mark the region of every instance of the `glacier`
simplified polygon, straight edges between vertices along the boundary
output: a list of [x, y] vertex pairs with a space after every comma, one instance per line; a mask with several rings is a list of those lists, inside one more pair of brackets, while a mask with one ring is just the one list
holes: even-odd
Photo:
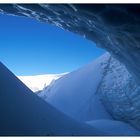
[[[104, 74], [98, 82], [100, 88], [97, 88], [97, 96], [100, 92], [100, 100], [96, 99], [101, 108], [105, 107], [106, 113], [105, 117], [102, 122], [106, 123], [108, 121], [104, 121], [108, 115], [113, 117], [114, 119], [125, 122], [130, 124], [138, 130], [140, 130], [140, 104], [139, 100], [140, 96], [140, 61], [139, 57], [140, 49], [140, 4], [78, 4], [0, 4], [0, 14], [8, 14], [12, 16], [24, 16], [29, 18], [33, 18], [40, 21], [55, 25], [68, 31], [70, 31], [80, 35], [96, 43], [97, 47], [105, 48], [111, 55], [110, 60], [102, 64], [99, 71], [103, 70]], [[14, 80], [19, 82], [17, 79], [13, 78], [9, 83], [7, 74], [5, 74], [5, 70], [2, 65], [0, 68], [0, 73], [3, 73], [2, 78], [5, 82], [1, 84], [1, 97], [2, 108], [6, 105], [7, 100], [5, 100], [6, 98], [11, 101], [13, 95], [18, 92], [22, 93], [29, 89], [24, 85], [24, 89], [22, 83], [13, 86], [12, 92], [16, 92], [12, 94], [6, 87], [7, 83], [9, 86]], [[82, 121], [88, 118], [87, 123], [91, 123], [92, 126], [98, 123], [91, 120], [92, 115], [87, 116], [83, 116]], [[9, 119], [1, 115], [1, 122], [5, 122]], [[35, 97], [39, 102], [43, 102], [39, 97]], [[50, 103], [51, 101], [51, 93], [48, 97], [48, 101], [50, 97]], [[11, 95], [11, 99], [7, 97], [9, 94]], [[19, 109], [23, 105], [19, 104]], [[58, 81], [52, 86], [57, 85]], [[16, 100], [14, 100], [14, 105], [16, 104]], [[90, 90], [87, 94], [91, 94]], [[57, 89], [55, 88], [47, 88], [50, 89]], [[32, 93], [31, 90], [27, 92]], [[99, 104], [102, 102], [103, 105]], [[6, 102], [4, 103], [2, 99]], [[31, 101], [33, 99], [28, 99]], [[5, 113], [5, 108], [3, 114]], [[13, 123], [15, 120], [13, 118]], [[11, 126], [8, 128], [12, 128]]]

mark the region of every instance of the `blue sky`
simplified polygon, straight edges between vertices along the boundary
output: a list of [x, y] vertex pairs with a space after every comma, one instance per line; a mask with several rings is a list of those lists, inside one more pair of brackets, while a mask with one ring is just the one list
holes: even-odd
[[88, 63], [104, 53], [105, 51], [96, 47], [94, 43], [85, 39], [82, 37], [73, 33], [66, 31], [52, 25], [46, 24], [47, 23], [42, 23], [36, 20], [23, 17], [10, 16], [4, 15], [0, 15], [0, 59], [11, 71], [17, 75], [33, 75], [51, 73], [58, 73], [69, 72], [74, 70]]

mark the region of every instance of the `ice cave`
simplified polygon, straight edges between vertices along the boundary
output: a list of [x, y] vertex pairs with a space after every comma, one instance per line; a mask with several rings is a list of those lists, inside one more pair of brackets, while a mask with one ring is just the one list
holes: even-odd
[[[77, 89], [78, 93], [81, 92], [80, 88], [83, 80], [90, 80], [96, 78], [96, 76], [87, 75], [98, 71], [102, 71], [103, 75], [98, 82], [91, 82], [91, 85], [86, 85], [93, 90], [88, 94], [91, 98], [91, 112], [89, 112], [89, 107], [87, 106], [81, 111], [77, 113], [76, 106], [74, 106], [75, 110], [66, 109], [61, 103], [68, 97], [71, 99], [72, 94], [67, 97], [62, 93], [70, 91], [66, 88], [59, 88], [59, 84], [66, 83], [66, 87], [71, 82], [75, 81], [75, 77], [79, 75], [75, 72], [62, 78], [56, 82], [53, 86], [58, 88], [51, 88], [52, 94], [45, 101], [36, 95], [29, 89], [11, 72], [0, 62], [0, 109], [1, 113], [0, 118], [0, 135], [31, 135], [62, 136], [66, 135], [71, 136], [92, 136], [129, 135], [140, 135], [140, 76], [140, 5], [138, 4], [0, 4], [0, 14], [7, 14], [13, 16], [23, 16], [36, 19], [42, 22], [53, 24], [59, 27], [83, 36], [83, 37], [96, 43], [98, 47], [104, 48], [109, 52], [95, 62], [78, 71], [84, 76], [79, 83], [79, 87]], [[68, 100], [65, 106], [75, 105], [77, 101], [80, 102], [84, 101], [77, 98], [74, 103], [68, 104]], [[91, 88], [98, 83], [96, 92]], [[101, 111], [100, 113], [96, 112], [96, 106], [98, 106]], [[73, 92], [76, 87], [72, 86], [70, 92]], [[85, 115], [87, 111], [89, 113], [93, 112], [94, 113], [87, 116]], [[58, 95], [54, 92], [60, 92], [61, 96], [57, 97]], [[94, 65], [96, 68], [91, 69], [90, 65]], [[118, 130], [122, 127], [126, 131]], [[43, 91], [40, 96], [44, 97]], [[86, 96], [82, 97], [87, 100]], [[10, 84], [10, 88], [6, 86]], [[91, 95], [94, 91], [95, 95]]]

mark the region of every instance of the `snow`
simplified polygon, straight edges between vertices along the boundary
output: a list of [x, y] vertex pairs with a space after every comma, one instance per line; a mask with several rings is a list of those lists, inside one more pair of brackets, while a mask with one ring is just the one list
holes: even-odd
[[[0, 109], [1, 113], [0, 118], [0, 135], [6, 136], [11, 135], [15, 136], [19, 135], [26, 136], [30, 135], [35, 136], [42, 136], [46, 135], [53, 136], [105, 136], [133, 136], [140, 135], [140, 132], [134, 128], [136, 125], [134, 120], [128, 120], [132, 115], [136, 116], [138, 112], [133, 111], [135, 106], [127, 105], [128, 101], [127, 96], [123, 94], [129, 89], [125, 88], [132, 82], [129, 73], [117, 62], [107, 53], [102, 56], [84, 67], [70, 73], [66, 74], [62, 77], [58, 79], [53, 81], [49, 86], [45, 87], [42, 91], [38, 93], [39, 97], [35, 94], [27, 87], [13, 74], [1, 63], [0, 64]], [[135, 96], [130, 94], [133, 100], [135, 99]], [[136, 88], [135, 91], [137, 89], [136, 85], [132, 86]], [[119, 86], [119, 91], [116, 90]], [[117, 82], [114, 81], [116, 77]], [[119, 119], [124, 117], [126, 119]]]
[[[40, 95], [41, 97], [46, 99], [48, 103], [52, 104], [55, 107], [70, 116], [74, 118], [74, 119], [87, 121], [93, 119], [100, 119], [111, 118], [111, 116], [106, 112], [104, 107], [100, 101], [98, 96], [96, 94], [97, 88], [102, 76], [101, 66], [99, 62], [104, 60], [105, 59], [109, 59], [109, 55], [106, 55], [89, 64], [82, 68], [70, 73], [59, 79], [48, 88], [41, 93]], [[101, 110], [100, 112], [96, 110]], [[94, 67], [91, 66], [95, 65], [94, 66]]]
[[[94, 126], [99, 129], [104, 131], [107, 126], [109, 127], [106, 131], [113, 135], [135, 135], [140, 134], [134, 127], [129, 124], [128, 118], [122, 119], [124, 117], [123, 114], [120, 114], [122, 109], [124, 109], [123, 105], [130, 101], [126, 100], [126, 96], [124, 96], [123, 92], [126, 92], [127, 89], [124, 89], [129, 82], [130, 75], [127, 71], [124, 66], [123, 66], [117, 61], [110, 56], [111, 55], [107, 53], [102, 56], [96, 60], [85, 66], [77, 70], [67, 74], [61, 78], [51, 84], [41, 92], [40, 91], [39, 96], [45, 100], [50, 104], [67, 115], [78, 121], [84, 122], [85, 123], [90, 122], [94, 122], [92, 126]], [[128, 110], [131, 110], [130, 106], [122, 113], [129, 113]], [[128, 128], [119, 132], [119, 127]], [[104, 125], [102, 129], [102, 125], [101, 127], [102, 122]], [[117, 122], [114, 118], [118, 119]], [[120, 108], [117, 107], [120, 106]]]
[[34, 92], [40, 91], [41, 90], [45, 87], [49, 85], [52, 81], [58, 79], [64, 75], [68, 73], [63, 73], [61, 74], [48, 74], [42, 75], [28, 76], [17, 76], [24, 84]]
[[118, 120], [127, 122], [129, 123], [136, 128], [140, 130], [140, 124], [138, 120], [139, 120], [140, 112], [139, 107], [140, 109], [140, 102], [139, 104], [140, 98], [140, 89], [138, 84], [136, 84], [136, 82], [132, 76], [127, 70], [124, 65], [112, 57], [111, 58], [106, 69], [106, 71], [104, 75], [104, 77], [100, 85], [99, 92], [101, 95], [101, 99], [104, 105], [107, 110], [113, 117], [114, 118]]
[[140, 132], [135, 129], [128, 124], [121, 121], [111, 120], [95, 120], [91, 121], [88, 121], [87, 124], [89, 124], [95, 128], [99, 130], [101, 130], [105, 132], [110, 132], [110, 134], [120, 136], [118, 135], [123, 136], [127, 136], [125, 135], [129, 136], [134, 135], [139, 135], [140, 133]]
[[100, 131], [89, 125], [72, 119], [56, 109], [43, 100], [35, 94], [29, 89], [12, 73], [1, 63], [0, 64], [0, 109], [1, 113], [0, 118], [0, 135], [3, 136], [19, 136], [17, 135], [24, 136], [51, 136], [63, 136], [67, 135], [71, 136], [75, 135], [76, 136], [81, 135], [79, 136], [86, 135], [106, 135], [104, 132]]

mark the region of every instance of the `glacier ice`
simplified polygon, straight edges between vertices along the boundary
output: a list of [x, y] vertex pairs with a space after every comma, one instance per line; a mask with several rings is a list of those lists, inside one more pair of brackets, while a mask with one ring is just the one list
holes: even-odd
[[101, 94], [101, 99], [104, 104], [105, 105], [107, 110], [111, 113], [114, 118], [118, 120], [122, 120], [128, 122], [137, 128], [140, 129], [139, 121], [140, 117], [139, 118], [140, 113], [140, 109], [139, 111], [140, 106], [139, 102], [140, 96], [139, 91], [140, 93], [140, 88], [139, 86], [131, 75], [127, 70], [123, 64], [111, 57], [109, 62], [105, 64], [104, 62], [103, 67], [105, 68], [104, 75], [104, 76], [101, 82], [100, 87], [98, 92]]

